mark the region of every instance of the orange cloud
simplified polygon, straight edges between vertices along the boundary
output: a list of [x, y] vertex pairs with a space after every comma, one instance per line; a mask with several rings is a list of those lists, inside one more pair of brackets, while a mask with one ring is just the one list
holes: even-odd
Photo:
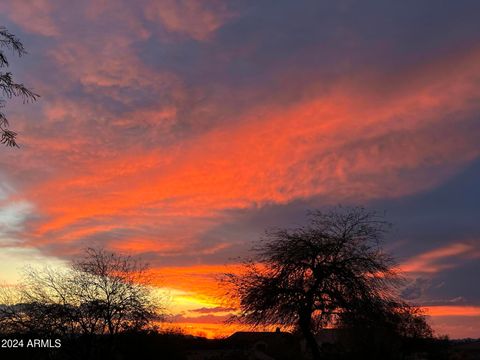
[[451, 268], [455, 266], [455, 262], [451, 261], [461, 257], [465, 258], [471, 255], [475, 250], [475, 246], [463, 243], [457, 243], [455, 244], [451, 244], [416, 256], [401, 265], [400, 269], [405, 272], [410, 273], [434, 273]]
[[423, 308], [426, 312], [427, 315], [436, 317], [445, 316], [459, 316], [480, 317], [480, 306], [428, 306]]
[[[38, 235], [47, 238], [48, 232], [61, 229], [88, 219], [138, 214], [139, 218], [149, 214], [148, 219], [161, 218], [174, 222], [180, 217], [216, 217], [223, 209], [244, 208], [271, 203], [285, 203], [296, 199], [322, 195], [334, 201], [353, 198], [359, 201], [383, 197], [398, 197], [434, 186], [451, 173], [480, 154], [473, 137], [458, 130], [458, 124], [443, 116], [477, 106], [467, 101], [473, 85], [465, 82], [465, 78], [476, 79], [478, 69], [469, 63], [465, 68], [467, 73], [455, 74], [433, 84], [426, 82], [381, 104], [377, 102], [376, 96], [364, 94], [355, 97], [354, 90], [342, 86], [330, 95], [307, 100], [291, 106], [254, 109], [234, 122], [219, 126], [201, 135], [184, 141], [180, 148], [177, 144], [148, 150], [138, 145], [124, 151], [107, 149], [103, 156], [80, 160], [80, 170], [73, 173], [66, 169], [50, 181], [38, 184], [27, 191], [27, 197], [37, 205], [39, 211], [51, 219], [37, 227]], [[434, 166], [447, 163], [445, 175], [435, 178], [419, 170], [426, 166]], [[148, 122], [149, 113], [136, 113], [135, 122], [142, 124], [142, 117]], [[209, 226], [206, 222], [189, 233], [193, 236]], [[469, 61], [479, 63], [478, 55], [474, 52]], [[53, 190], [56, 194], [55, 198], [49, 197]], [[405, 172], [409, 173], [408, 178], [400, 175]]]
[[157, 274], [158, 284], [162, 286], [185, 291], [187, 296], [193, 296], [200, 300], [201, 299], [217, 306], [224, 300], [225, 290], [219, 284], [219, 277], [225, 273], [239, 271], [239, 265], [209, 265], [189, 265], [191, 266], [177, 267], [173, 266], [157, 268], [153, 271]]

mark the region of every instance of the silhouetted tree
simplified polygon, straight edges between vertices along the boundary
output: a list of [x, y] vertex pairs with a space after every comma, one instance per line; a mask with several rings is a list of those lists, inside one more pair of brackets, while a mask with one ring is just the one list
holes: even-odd
[[152, 301], [152, 293], [149, 284], [151, 279], [148, 270], [148, 266], [130, 256], [124, 256], [102, 250], [90, 248], [86, 250], [85, 256], [72, 264], [75, 272], [76, 294], [82, 301], [87, 313], [93, 311], [97, 313], [102, 320], [101, 325], [107, 333], [114, 334], [127, 330], [138, 330], [142, 329], [153, 320], [158, 319], [158, 304]]
[[381, 249], [381, 242], [388, 227], [383, 217], [376, 213], [367, 211], [362, 208], [339, 208], [329, 212], [314, 211], [310, 213], [308, 225], [292, 229], [276, 229], [268, 232], [254, 248], [255, 257], [245, 264], [244, 272], [240, 275], [228, 274], [226, 279], [233, 287], [232, 296], [239, 299], [240, 314], [239, 319], [252, 325], [267, 324], [281, 324], [298, 328], [303, 335], [314, 359], [320, 358], [320, 352], [314, 334], [323, 327], [336, 324], [344, 314], [372, 314], [389, 312], [398, 302], [394, 294], [395, 286], [399, 280], [392, 258]]
[[355, 358], [360, 356], [378, 359], [399, 359], [402, 355], [413, 353], [420, 350], [430, 350], [425, 348], [433, 339], [433, 332], [420, 308], [397, 299], [393, 299], [378, 306], [365, 307], [364, 311], [346, 311], [342, 312], [336, 325], [345, 330], [340, 333], [339, 341], [344, 351], [355, 354]]
[[148, 265], [129, 256], [91, 248], [86, 250], [85, 255], [73, 263], [70, 268], [64, 270], [45, 268], [41, 270], [30, 268], [26, 270], [15, 301], [9, 301], [0, 310], [0, 324], [3, 324], [3, 330], [8, 329], [12, 332], [29, 332], [66, 335], [79, 334], [106, 334], [113, 335], [127, 331], [137, 331], [145, 329], [154, 322], [161, 319], [161, 307], [158, 299], [153, 293], [148, 272]]
[[[14, 81], [11, 73], [9, 72], [0, 71], [0, 88], [3, 94], [3, 97], [8, 99], [19, 96], [22, 97], [24, 102], [35, 101], [39, 96], [24, 85]], [[0, 27], [0, 69], [8, 67], [9, 63], [7, 57], [2, 49], [8, 49], [20, 57], [26, 53], [23, 45], [18, 38], [17, 38], [4, 27]], [[5, 145], [12, 147], [17, 146], [16, 139], [17, 134], [13, 131], [9, 130], [9, 123], [4, 113], [0, 110], [0, 129], [1, 137], [0, 142]], [[5, 100], [0, 98], [0, 109], [5, 106]]]

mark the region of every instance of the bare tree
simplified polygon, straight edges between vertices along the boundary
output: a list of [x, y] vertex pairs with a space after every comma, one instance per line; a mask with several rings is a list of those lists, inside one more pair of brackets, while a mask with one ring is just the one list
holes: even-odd
[[135, 331], [144, 329], [161, 319], [161, 309], [160, 300], [154, 293], [151, 286], [148, 265], [128, 255], [122, 255], [100, 249], [87, 249], [80, 259], [72, 263], [70, 268], [63, 270], [47, 268], [41, 269], [27, 268], [15, 302], [3, 300], [7, 305], [0, 308], [0, 320], [13, 331], [68, 335], [77, 334], [107, 334], [112, 335], [127, 331]]
[[[5, 98], [9, 99], [20, 96], [24, 102], [32, 101], [36, 101], [39, 95], [27, 88], [24, 84], [15, 82], [11, 73], [9, 72], [0, 71], [0, 88]], [[23, 45], [18, 38], [17, 38], [4, 27], [0, 27], [0, 69], [8, 67], [9, 63], [7, 57], [2, 49], [8, 49], [20, 57], [26, 53]], [[16, 140], [17, 133], [9, 129], [9, 122], [4, 113], [0, 110], [0, 130], [1, 136], [0, 143], [12, 147], [18, 146]], [[0, 99], [0, 109], [5, 107], [5, 99]]]
[[24, 317], [22, 315], [21, 302], [21, 298], [16, 288], [10, 285], [3, 284], [0, 287], [0, 328], [2, 333], [10, 333], [17, 332], [20, 328], [24, 330], [28, 327]]
[[330, 325], [334, 325], [349, 314], [362, 314], [366, 316], [388, 312], [402, 304], [395, 296], [395, 287], [400, 279], [395, 269], [393, 259], [381, 249], [381, 242], [389, 225], [379, 213], [366, 211], [362, 208], [338, 208], [329, 212], [314, 211], [310, 215], [308, 225], [292, 229], [276, 229], [268, 232], [254, 248], [255, 257], [245, 263], [244, 271], [241, 275], [227, 274], [227, 282], [233, 286], [232, 297], [239, 298], [240, 320], [253, 325], [268, 324], [280, 324], [297, 328], [303, 335], [314, 359], [320, 358], [320, 352], [314, 335], [316, 331]]
[[102, 250], [88, 248], [84, 257], [74, 263], [73, 268], [75, 272], [75, 294], [81, 299], [86, 312], [94, 311], [100, 320], [101, 332], [112, 334], [127, 330], [138, 330], [143, 328], [153, 320], [158, 319], [159, 307], [152, 299], [150, 284], [151, 278], [148, 271], [148, 266], [130, 256], [124, 256]]

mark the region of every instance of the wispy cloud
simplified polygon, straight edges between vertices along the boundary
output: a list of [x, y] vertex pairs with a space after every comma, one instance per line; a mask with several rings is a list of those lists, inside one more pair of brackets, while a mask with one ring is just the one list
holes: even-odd
[[463, 243], [455, 243], [417, 255], [403, 263], [400, 267], [402, 271], [409, 273], [437, 273], [454, 267], [466, 259], [476, 258], [480, 258], [480, 254], [478, 246], [474, 246], [473, 244]]

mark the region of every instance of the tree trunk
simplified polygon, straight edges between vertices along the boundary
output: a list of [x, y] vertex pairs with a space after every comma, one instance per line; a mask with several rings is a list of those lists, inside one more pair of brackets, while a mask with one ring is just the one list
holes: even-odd
[[307, 317], [309, 318], [300, 319], [300, 329], [305, 339], [307, 347], [310, 349], [312, 357], [313, 360], [320, 360], [321, 356], [319, 348], [316, 340], [312, 332], [310, 324], [310, 316]]

